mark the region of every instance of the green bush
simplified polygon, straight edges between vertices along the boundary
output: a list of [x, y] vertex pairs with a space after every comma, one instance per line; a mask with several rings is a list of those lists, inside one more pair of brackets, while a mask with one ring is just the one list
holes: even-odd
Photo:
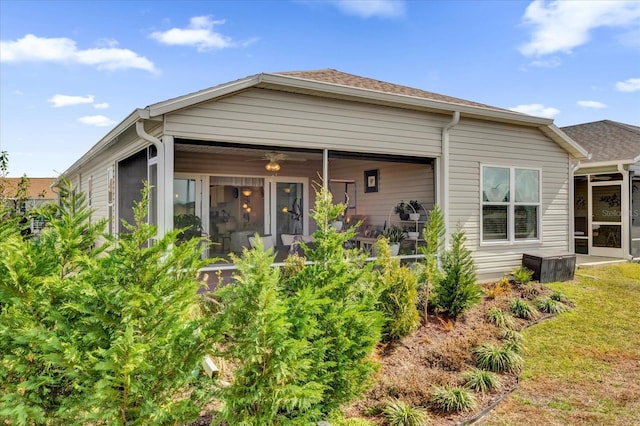
[[193, 420], [211, 396], [212, 382], [207, 376], [197, 374], [203, 357], [213, 344], [210, 322], [200, 314], [198, 270], [202, 265], [197, 240], [175, 247], [176, 232], [170, 233], [149, 247], [148, 241], [157, 234], [155, 228], [145, 223], [148, 189], [143, 192], [143, 200], [134, 207], [135, 225], [126, 225], [130, 233], [121, 233], [117, 240], [105, 234], [100, 247], [95, 244], [105, 223], [89, 223], [90, 212], [82, 196], [67, 188], [61, 188], [61, 205], [47, 217], [49, 225], [37, 239], [23, 240], [18, 233], [9, 231], [0, 223], [0, 298], [0, 351], [1, 355], [0, 382], [0, 416], [11, 424], [60, 423], [83, 424], [166, 424]]
[[514, 316], [520, 318], [529, 320], [537, 317], [538, 313], [537, 309], [533, 305], [526, 301], [520, 298], [516, 298], [511, 301], [510, 305], [510, 309]]
[[478, 369], [474, 369], [463, 374], [466, 387], [477, 392], [488, 392], [497, 389], [501, 386], [501, 382], [498, 376], [493, 372]]
[[224, 404], [220, 417], [228, 424], [262, 425], [267, 424], [309, 424], [327, 416], [341, 405], [362, 394], [372, 383], [377, 366], [370, 356], [380, 338], [383, 316], [377, 309], [377, 293], [371, 282], [372, 266], [366, 264], [364, 255], [356, 250], [345, 250], [345, 243], [355, 235], [352, 229], [338, 233], [330, 223], [344, 211], [344, 204], [333, 205], [329, 191], [323, 188], [317, 194], [314, 215], [318, 229], [314, 234], [314, 249], [305, 248], [305, 256], [314, 263], [308, 265], [298, 261], [289, 261], [283, 272], [270, 268], [272, 258], [263, 253], [260, 242], [253, 250], [243, 252], [243, 259], [234, 259], [238, 266], [235, 283], [216, 292], [216, 297], [222, 302], [222, 312], [216, 320], [226, 338], [221, 344], [220, 355], [238, 365], [231, 386], [221, 389], [219, 394]]
[[472, 350], [477, 365], [480, 369], [487, 370], [494, 372], [517, 372], [522, 368], [523, 360], [516, 350], [508, 345], [500, 346], [496, 346], [486, 343]]
[[446, 413], [466, 411], [472, 411], [477, 405], [477, 399], [466, 389], [457, 387], [443, 386], [437, 386], [434, 390], [431, 402], [435, 408]]
[[437, 307], [448, 314], [455, 319], [468, 309], [479, 302], [482, 296], [482, 291], [477, 282], [474, 262], [470, 250], [466, 248], [464, 244], [466, 238], [463, 231], [459, 231], [452, 235], [451, 248], [444, 253], [442, 264], [442, 275], [438, 277], [434, 287], [435, 296], [434, 301]]
[[385, 317], [385, 323], [383, 327], [383, 338], [390, 340], [398, 339], [410, 334], [419, 326], [420, 318], [417, 308], [418, 297], [416, 277], [408, 267], [401, 265], [400, 260], [391, 256], [389, 245], [385, 239], [380, 239], [376, 244], [378, 255], [376, 263], [376, 272], [374, 276], [374, 282], [379, 293], [379, 308]]
[[[242, 257], [232, 257], [238, 271], [234, 276], [234, 283], [216, 290], [215, 297], [221, 302], [221, 314], [216, 318], [219, 329], [226, 337], [217, 355], [235, 365], [231, 386], [220, 388], [219, 397], [224, 403], [220, 416], [227, 424], [266, 425], [290, 422], [311, 423], [321, 417], [317, 407], [323, 395], [324, 387], [315, 378], [308, 357], [312, 349], [310, 340], [312, 329], [311, 324], [302, 325], [302, 329], [295, 333], [290, 303], [292, 299], [284, 295], [280, 282], [280, 269], [270, 267], [274, 257], [264, 252], [262, 240], [258, 239], [254, 250], [245, 250]], [[293, 303], [315, 304], [310, 293], [304, 293]]]
[[512, 271], [512, 275], [517, 283], [524, 285], [528, 284], [531, 280], [533, 276], [534, 272], [523, 266], [521, 266]]
[[427, 325], [428, 305], [430, 301], [432, 288], [439, 279], [440, 275], [439, 265], [438, 264], [441, 257], [444, 245], [444, 239], [446, 232], [443, 213], [438, 204], [435, 204], [429, 214], [422, 233], [425, 244], [419, 247], [420, 252], [425, 256], [424, 261], [424, 265], [420, 279], [420, 300], [423, 311], [423, 321]]
[[487, 314], [487, 318], [489, 322], [494, 324], [499, 327], [503, 328], [507, 328], [511, 329], [515, 327], [516, 324], [514, 318], [509, 314], [496, 307], [493, 307], [488, 310]]
[[424, 409], [410, 405], [398, 399], [394, 399], [388, 403], [383, 412], [383, 415], [387, 422], [391, 426], [421, 426], [429, 424], [429, 418], [427, 413]]

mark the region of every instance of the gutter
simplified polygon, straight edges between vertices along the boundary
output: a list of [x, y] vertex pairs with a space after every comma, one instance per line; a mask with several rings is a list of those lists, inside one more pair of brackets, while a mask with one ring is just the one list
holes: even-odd
[[[449, 189], [449, 151], [450, 143], [449, 138], [450, 130], [458, 124], [460, 119], [460, 112], [454, 110], [452, 120], [442, 128], [442, 171], [441, 180], [442, 178], [441, 197], [444, 221], [447, 231], [451, 228], [449, 224], [449, 199], [448, 195]], [[445, 237], [445, 248], [448, 248], [449, 244], [449, 236], [450, 232], [446, 232]]]

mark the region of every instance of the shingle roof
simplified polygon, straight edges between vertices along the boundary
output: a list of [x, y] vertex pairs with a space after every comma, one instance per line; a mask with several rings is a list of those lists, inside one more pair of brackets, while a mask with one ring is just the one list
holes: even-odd
[[608, 120], [604, 120], [595, 122], [569, 126], [561, 128], [565, 133], [592, 154], [591, 159], [583, 162], [624, 161], [640, 157], [640, 127], [635, 126]]
[[456, 104], [479, 107], [502, 111], [509, 111], [501, 108], [471, 101], [422, 90], [406, 86], [386, 82], [370, 78], [358, 76], [333, 69], [321, 69], [323, 70], [279, 72], [275, 74], [328, 83], [351, 87], [416, 97], [432, 100], [446, 102]]
[[[28, 178], [29, 182], [28, 195], [29, 199], [57, 199], [57, 195], [52, 191], [51, 185], [55, 183], [56, 178]], [[18, 185], [22, 178], [4, 178], [6, 187], [5, 193], [12, 196], [17, 190]]]

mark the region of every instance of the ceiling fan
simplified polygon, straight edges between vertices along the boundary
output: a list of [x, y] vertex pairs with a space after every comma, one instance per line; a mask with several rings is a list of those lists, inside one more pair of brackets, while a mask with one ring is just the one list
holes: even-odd
[[[270, 172], [278, 172], [281, 168], [280, 163], [286, 161], [306, 161], [306, 158], [297, 158], [287, 154], [274, 151], [271, 151], [264, 154], [258, 161], [268, 161], [265, 165], [265, 169]], [[249, 161], [255, 161], [254, 159]]]

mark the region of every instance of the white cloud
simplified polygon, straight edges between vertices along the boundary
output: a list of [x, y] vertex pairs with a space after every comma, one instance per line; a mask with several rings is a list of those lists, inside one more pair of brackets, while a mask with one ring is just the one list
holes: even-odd
[[570, 53], [572, 49], [588, 42], [591, 30], [600, 27], [630, 27], [638, 25], [640, 21], [640, 2], [632, 0], [622, 1], [583, 1], [535, 0], [527, 7], [523, 20], [524, 24], [534, 28], [529, 42], [520, 47], [520, 52], [526, 56], [540, 56], [559, 52]]
[[72, 96], [56, 94], [51, 98], [49, 100], [55, 108], [74, 105], [92, 103], [94, 102], [94, 95], [80, 96]]
[[67, 38], [43, 38], [29, 34], [18, 40], [14, 41], [0, 41], [0, 62], [44, 62], [75, 63], [94, 66], [98, 69], [117, 70], [133, 68], [152, 72], [156, 72], [154, 64], [146, 58], [128, 49], [116, 48], [112, 40], [109, 47], [100, 47], [82, 50], [78, 49], [74, 40]]
[[92, 106], [96, 109], [105, 109], [109, 108], [109, 104], [105, 102], [101, 103], [96, 103]]
[[376, 17], [390, 18], [397, 17], [404, 15], [405, 9], [405, 2], [400, 0], [336, 0], [332, 2], [343, 12], [352, 15], [354, 15], [365, 18]]
[[548, 118], [552, 118], [561, 112], [557, 109], [552, 107], [546, 107], [542, 104], [529, 104], [527, 105], [519, 105], [515, 107], [509, 109], [513, 111], [535, 116]]
[[98, 127], [102, 127], [113, 126], [116, 122], [102, 115], [95, 115], [93, 116], [86, 116], [78, 118], [78, 121], [84, 124]]
[[615, 86], [618, 91], [625, 92], [631, 92], [640, 91], [640, 78], [629, 78], [628, 80], [616, 82]]
[[187, 28], [173, 28], [167, 31], [162, 32], [160, 31], [154, 32], [149, 36], [161, 43], [168, 45], [195, 46], [198, 51], [202, 51], [227, 48], [236, 46], [236, 43], [229, 37], [214, 31], [214, 26], [225, 24], [224, 20], [213, 21], [210, 16], [198, 16], [191, 18]]
[[577, 105], [588, 108], [599, 109], [607, 108], [607, 105], [603, 103], [598, 101], [593, 101], [584, 100], [580, 101], [577, 101]]

